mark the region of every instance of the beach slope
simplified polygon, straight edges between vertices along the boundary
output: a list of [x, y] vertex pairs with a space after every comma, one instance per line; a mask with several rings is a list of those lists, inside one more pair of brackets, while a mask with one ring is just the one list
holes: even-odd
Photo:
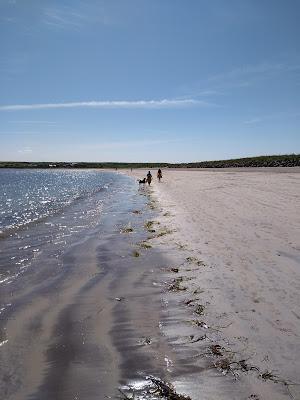
[[[299, 379], [300, 373], [300, 349], [299, 345], [300, 329], [300, 238], [299, 234], [300, 220], [300, 168], [259, 169], [173, 170], [164, 170], [162, 183], [153, 182], [153, 192], [162, 208], [162, 219], [174, 233], [166, 239], [170, 247], [171, 240], [176, 243], [195, 260], [201, 260], [203, 267], [194, 276], [202, 290], [201, 301], [205, 306], [205, 319], [212, 326], [222, 327], [222, 335], [226, 340], [231, 349], [256, 368], [257, 374], [256, 393], [265, 398], [285, 398], [285, 393], [275, 385], [271, 393], [260, 383], [264, 381], [287, 383], [292, 383], [287, 394], [291, 391], [295, 399], [300, 397]], [[142, 176], [143, 172], [136, 173]]]

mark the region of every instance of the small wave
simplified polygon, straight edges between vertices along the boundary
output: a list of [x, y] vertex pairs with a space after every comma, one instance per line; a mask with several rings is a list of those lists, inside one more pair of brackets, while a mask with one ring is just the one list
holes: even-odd
[[7, 277], [3, 279], [0, 279], [0, 284], [3, 283], [7, 282], [8, 280], [9, 282], [10, 277]]
[[[0, 231], [0, 239], [3, 239], [15, 234], [20, 231], [24, 230], [33, 225], [36, 225], [43, 222], [49, 218], [64, 212], [68, 208], [86, 198], [91, 197], [101, 192], [106, 190], [106, 187], [102, 187], [92, 190], [94, 191], [82, 193], [77, 195], [71, 199], [66, 200], [68, 201], [61, 202], [61, 205], [55, 208], [48, 210], [42, 214], [38, 215], [35, 217], [28, 219], [22, 221], [14, 224], [7, 225], [6, 227], [2, 227]], [[20, 219], [19, 216], [14, 219]], [[48, 223], [51, 224], [51, 222]]]

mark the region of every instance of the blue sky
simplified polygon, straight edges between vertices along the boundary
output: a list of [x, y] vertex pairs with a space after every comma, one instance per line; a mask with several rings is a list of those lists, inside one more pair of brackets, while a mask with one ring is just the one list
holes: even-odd
[[71, 0], [0, 0], [0, 160], [49, 161], [158, 161], [179, 162], [229, 158], [252, 155], [294, 153], [300, 153], [300, 2], [296, 0]]

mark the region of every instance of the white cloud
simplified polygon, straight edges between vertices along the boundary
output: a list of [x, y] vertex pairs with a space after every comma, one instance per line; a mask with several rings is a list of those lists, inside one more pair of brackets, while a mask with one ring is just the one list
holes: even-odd
[[51, 109], [80, 108], [91, 108], [114, 109], [152, 109], [175, 108], [181, 108], [193, 106], [212, 106], [213, 104], [207, 102], [194, 99], [163, 99], [161, 100], [148, 100], [126, 101], [121, 100], [119, 101], [88, 101], [78, 102], [56, 103], [49, 103], [9, 105], [4, 105], [0, 106], [0, 111], [15, 111], [28, 110]]
[[26, 147], [17, 151], [19, 152], [17, 153], [26, 154], [32, 153], [32, 149], [30, 147]]

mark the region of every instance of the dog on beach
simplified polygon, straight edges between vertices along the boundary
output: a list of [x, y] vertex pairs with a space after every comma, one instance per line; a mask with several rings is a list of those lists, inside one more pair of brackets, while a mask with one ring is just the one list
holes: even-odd
[[143, 180], [138, 179], [139, 184], [145, 184], [146, 182], [146, 178], [141, 179]]

